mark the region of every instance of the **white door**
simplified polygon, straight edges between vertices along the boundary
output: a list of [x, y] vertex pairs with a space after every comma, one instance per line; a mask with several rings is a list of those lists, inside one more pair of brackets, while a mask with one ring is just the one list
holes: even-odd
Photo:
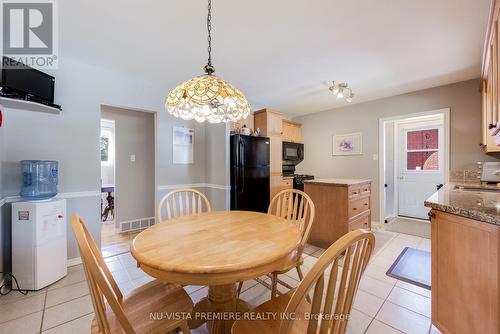
[[427, 219], [429, 209], [424, 206], [424, 201], [437, 190], [437, 185], [444, 183], [444, 130], [442, 121], [438, 120], [436, 124], [429, 124], [429, 122], [416, 124], [398, 124], [398, 174], [398, 214], [401, 216], [423, 219]]

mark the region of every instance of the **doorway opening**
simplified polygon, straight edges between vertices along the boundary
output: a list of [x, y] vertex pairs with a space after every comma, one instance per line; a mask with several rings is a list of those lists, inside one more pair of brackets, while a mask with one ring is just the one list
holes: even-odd
[[156, 113], [102, 105], [101, 111], [100, 151], [101, 177], [101, 250], [105, 258], [130, 251], [131, 240], [143, 229], [155, 224], [156, 182], [156, 146], [155, 141]]
[[424, 206], [424, 201], [434, 193], [448, 180], [449, 166], [449, 109], [443, 109], [424, 113], [404, 115], [380, 120], [380, 178], [382, 186], [380, 190], [380, 220], [384, 229], [402, 233], [411, 234], [430, 238], [430, 225], [428, 219], [429, 209]]

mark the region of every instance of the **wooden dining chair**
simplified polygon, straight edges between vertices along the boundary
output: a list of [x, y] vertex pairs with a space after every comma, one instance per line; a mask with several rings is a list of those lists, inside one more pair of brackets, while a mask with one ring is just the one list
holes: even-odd
[[[190, 189], [177, 189], [166, 194], [161, 200], [158, 206], [157, 213], [157, 221], [160, 223], [183, 216], [197, 214], [203, 212], [211, 212], [211, 206], [209, 201], [205, 195], [198, 190]], [[163, 221], [162, 214], [164, 204], [166, 208], [167, 219]]]
[[[232, 328], [232, 334], [258, 333], [263, 334], [302, 334], [306, 333], [331, 334], [342, 334], [346, 332], [348, 322], [361, 277], [368, 263], [375, 244], [374, 233], [359, 229], [344, 235], [325, 251], [298, 286], [295, 291], [274, 298], [257, 307], [254, 311], [258, 314], [278, 314], [282, 316], [267, 319], [247, 317], [243, 320], [236, 321]], [[305, 299], [312, 293], [312, 303]]]
[[[259, 279], [256, 280], [267, 287], [271, 289], [271, 298], [273, 298], [278, 294], [277, 283], [289, 289], [294, 289], [289, 284], [281, 280], [278, 275], [284, 274], [294, 269], [296, 270], [300, 280], [303, 280], [303, 274], [301, 269], [304, 259], [302, 255], [305, 246], [309, 237], [315, 214], [315, 207], [313, 202], [309, 196], [304, 192], [296, 189], [287, 189], [281, 191], [275, 195], [268, 208], [268, 214], [274, 215], [285, 219], [291, 224], [297, 226], [301, 234], [301, 239], [296, 249], [290, 254], [281, 268], [268, 275], [271, 279], [271, 285]], [[241, 291], [242, 285], [240, 281], [238, 288], [238, 296]]]
[[[193, 309], [193, 303], [183, 288], [177, 285], [163, 283], [157, 280], [151, 282], [131, 291], [128, 295], [124, 296], [117, 285], [84, 222], [78, 215], [72, 215], [70, 219], [72, 228], [79, 248], [95, 314], [91, 327], [91, 333], [108, 334], [124, 333], [128, 334], [165, 333], [172, 331], [182, 330], [185, 334], [191, 333], [186, 320]], [[167, 318], [169, 315], [182, 315], [178, 317]]]

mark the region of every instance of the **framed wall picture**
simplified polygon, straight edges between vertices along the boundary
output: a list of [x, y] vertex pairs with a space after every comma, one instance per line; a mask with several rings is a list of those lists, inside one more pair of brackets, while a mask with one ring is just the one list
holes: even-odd
[[194, 156], [193, 150], [194, 140], [194, 130], [191, 128], [173, 126], [173, 164], [193, 164], [194, 160], [193, 156]]
[[333, 138], [333, 156], [359, 155], [363, 155], [362, 146], [362, 133], [352, 133], [348, 134], [334, 135]]

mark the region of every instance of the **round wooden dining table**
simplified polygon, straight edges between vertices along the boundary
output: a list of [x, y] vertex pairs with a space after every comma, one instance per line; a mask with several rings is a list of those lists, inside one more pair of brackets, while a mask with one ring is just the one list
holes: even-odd
[[269, 273], [281, 267], [289, 254], [297, 247], [300, 237], [299, 229], [282, 218], [262, 213], [243, 211], [219, 211], [177, 218], [171, 221], [155, 225], [138, 234], [134, 239], [131, 246], [131, 253], [140, 268], [148, 274], [163, 281], [185, 285], [208, 285], [208, 295], [196, 304], [193, 312], [194, 316], [189, 323], [193, 329], [207, 321], [210, 333], [230, 333], [235, 313], [249, 308], [247, 304], [236, 297], [236, 283]]

